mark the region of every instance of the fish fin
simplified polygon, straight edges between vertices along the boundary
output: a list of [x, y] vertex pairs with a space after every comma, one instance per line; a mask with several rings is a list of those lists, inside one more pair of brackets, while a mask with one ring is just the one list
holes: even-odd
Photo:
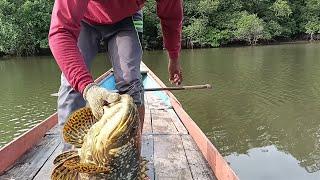
[[78, 152], [76, 151], [68, 151], [64, 152], [60, 154], [54, 159], [53, 164], [56, 165], [57, 165], [63, 162], [69, 158], [78, 154]]
[[92, 112], [90, 108], [88, 107], [84, 107], [72, 113], [65, 124], [63, 130], [63, 136], [65, 141], [73, 145], [77, 148], [81, 147], [84, 141], [84, 137], [87, 133], [93, 124], [95, 124], [98, 120], [94, 117]]
[[83, 173], [91, 174], [102, 173], [106, 173], [110, 170], [106, 167], [99, 166], [91, 163], [81, 163], [80, 161], [80, 157], [78, 156], [74, 156], [76, 157], [70, 158], [64, 162], [64, 166], [69, 169], [76, 172]]
[[62, 162], [56, 165], [56, 166], [53, 170], [51, 176], [51, 180], [77, 180], [78, 174], [78, 172], [72, 171], [68, 169], [63, 165], [64, 163]]
[[148, 180], [150, 179], [147, 174], [149, 169], [148, 169], [147, 165], [149, 161], [146, 159], [142, 157], [141, 156], [140, 165], [140, 169], [139, 173], [138, 180]]

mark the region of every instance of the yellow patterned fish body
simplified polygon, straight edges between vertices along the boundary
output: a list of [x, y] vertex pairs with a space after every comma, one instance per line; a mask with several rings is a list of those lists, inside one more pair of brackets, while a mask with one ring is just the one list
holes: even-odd
[[84, 108], [77, 111], [71, 115], [64, 127], [63, 134], [65, 141], [78, 147], [78, 152], [71, 151], [60, 154], [54, 162], [56, 166], [51, 177], [53, 179], [108, 179], [112, 180], [121, 179], [143, 179], [146, 175], [146, 162], [142, 160], [140, 155], [141, 151], [141, 130], [137, 109], [132, 99], [129, 95], [122, 95], [119, 101], [104, 107], [104, 114], [102, 118], [96, 121], [89, 108]]

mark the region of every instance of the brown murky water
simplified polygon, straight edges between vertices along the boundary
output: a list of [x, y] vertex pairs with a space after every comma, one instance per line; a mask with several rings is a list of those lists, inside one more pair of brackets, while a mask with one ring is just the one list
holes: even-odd
[[[224, 156], [241, 179], [297, 179], [320, 179], [320, 57], [320, 44], [293, 44], [272, 46], [235, 48], [228, 48], [193, 50], [183, 50], [181, 58], [184, 74], [184, 84], [188, 85], [195, 84], [210, 83], [214, 85], [214, 91], [194, 91], [174, 92], [186, 110]], [[8, 59], [0, 62], [0, 147], [35, 125], [56, 110], [56, 98], [49, 95], [57, 91], [59, 84], [59, 70], [52, 57], [35, 57], [37, 58]], [[144, 52], [144, 61], [167, 85], [167, 56], [163, 51]], [[111, 67], [106, 60], [105, 55], [100, 54], [94, 63], [93, 68], [95, 77]]]

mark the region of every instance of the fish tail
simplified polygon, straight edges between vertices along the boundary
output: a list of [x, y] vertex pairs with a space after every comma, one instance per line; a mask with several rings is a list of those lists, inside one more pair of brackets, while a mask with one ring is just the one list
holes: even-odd
[[69, 158], [74, 156], [78, 154], [77, 151], [66, 151], [68, 152], [64, 152], [60, 154], [54, 159], [53, 164], [56, 165], [57, 165], [65, 161]]
[[70, 158], [64, 162], [64, 166], [68, 169], [76, 172], [83, 173], [91, 174], [100, 173], [106, 173], [110, 170], [106, 167], [98, 166], [99, 165], [88, 163], [81, 163], [80, 161], [80, 157], [78, 156], [74, 156], [76, 157]]
[[140, 163], [140, 169], [138, 177], [139, 180], [146, 180], [150, 179], [147, 174], [149, 169], [148, 170], [147, 163], [148, 165], [148, 160], [144, 158], [141, 158]]

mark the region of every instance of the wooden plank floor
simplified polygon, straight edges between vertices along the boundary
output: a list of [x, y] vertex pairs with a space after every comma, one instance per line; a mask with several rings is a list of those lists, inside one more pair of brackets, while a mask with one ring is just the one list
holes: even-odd
[[[165, 104], [165, 103], [152, 92], [145, 93], [146, 113], [142, 141], [142, 156], [149, 160], [148, 167], [149, 168], [148, 175], [150, 179], [179, 180], [191, 180], [195, 179], [199, 180], [216, 179], [215, 177], [192, 138], [188, 133], [173, 109]], [[62, 144], [60, 141], [57, 126], [47, 133], [40, 143], [28, 152], [10, 169], [0, 176], [0, 180], [30, 180], [34, 179], [39, 180], [43, 180], [50, 179], [51, 171], [53, 167], [52, 163], [54, 159], [62, 150]]]

